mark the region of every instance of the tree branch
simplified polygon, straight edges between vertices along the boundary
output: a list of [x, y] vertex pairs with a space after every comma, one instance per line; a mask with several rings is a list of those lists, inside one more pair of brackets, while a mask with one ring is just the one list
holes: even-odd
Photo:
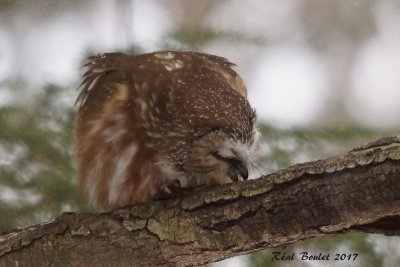
[[169, 266], [202, 265], [237, 255], [249, 253], [266, 248], [284, 245], [313, 237], [355, 231], [400, 235], [400, 147], [391, 147], [383, 150], [378, 148], [371, 151], [352, 152], [344, 156], [295, 165], [259, 179], [219, 186], [197, 188], [174, 198], [144, 204], [110, 213], [94, 214], [65, 213], [52, 222], [36, 225], [23, 229], [0, 235], [0, 266], [145, 266]]

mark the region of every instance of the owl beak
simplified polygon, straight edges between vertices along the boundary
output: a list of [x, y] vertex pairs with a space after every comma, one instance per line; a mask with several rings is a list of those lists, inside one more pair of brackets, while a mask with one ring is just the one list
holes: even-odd
[[227, 174], [231, 179], [233, 181], [243, 181], [248, 179], [248, 172], [247, 168], [244, 164], [240, 163], [237, 163], [229, 169], [227, 173]]
[[242, 164], [238, 164], [237, 168], [239, 173], [238, 176], [238, 180], [240, 181], [247, 180], [248, 178], [248, 172], [247, 167]]

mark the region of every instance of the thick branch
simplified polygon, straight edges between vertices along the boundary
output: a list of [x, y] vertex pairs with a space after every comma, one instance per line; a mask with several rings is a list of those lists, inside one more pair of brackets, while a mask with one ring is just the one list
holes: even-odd
[[202, 265], [236, 255], [248, 253], [265, 248], [284, 245], [308, 238], [351, 231], [361, 231], [400, 235], [400, 147], [392, 147], [384, 150], [377, 149], [364, 153], [350, 153], [343, 157], [338, 157], [296, 165], [259, 179], [220, 186], [199, 188], [172, 199], [157, 201], [110, 213], [96, 214], [85, 214], [65, 213], [52, 222], [33, 226], [0, 236], [0, 266], [148, 266]]

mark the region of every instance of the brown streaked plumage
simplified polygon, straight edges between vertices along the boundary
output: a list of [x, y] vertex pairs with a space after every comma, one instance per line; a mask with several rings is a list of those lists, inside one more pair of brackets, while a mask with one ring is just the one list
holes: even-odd
[[179, 184], [184, 187], [188, 187], [206, 184], [221, 184], [248, 178], [248, 172], [254, 164], [254, 150], [256, 146], [258, 134], [255, 123], [255, 113], [246, 99], [246, 88], [240, 76], [232, 70], [233, 64], [220, 57], [194, 52], [164, 51], [136, 56], [129, 56], [118, 53], [102, 54], [89, 58], [81, 92], [77, 99], [79, 108], [76, 126], [76, 156], [80, 187], [87, 195], [90, 201], [106, 209], [113, 209], [150, 200], [162, 191], [169, 192], [169, 187]]

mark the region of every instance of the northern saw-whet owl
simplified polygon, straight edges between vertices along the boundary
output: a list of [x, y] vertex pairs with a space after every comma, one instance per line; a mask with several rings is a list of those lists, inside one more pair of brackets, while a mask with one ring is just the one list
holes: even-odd
[[79, 186], [86, 194], [89, 200], [105, 209], [110, 210], [151, 200], [162, 192], [171, 193], [171, 188], [186, 187], [194, 187], [199, 185], [222, 184], [247, 179], [250, 171], [254, 168], [254, 157], [259, 133], [256, 127], [256, 115], [246, 99], [246, 88], [241, 78], [232, 68], [233, 64], [221, 57], [195, 52], [164, 51], [134, 56], [118, 53], [101, 54], [89, 58], [77, 102], [79, 109], [77, 117], [75, 139], [76, 160], [79, 178]]

